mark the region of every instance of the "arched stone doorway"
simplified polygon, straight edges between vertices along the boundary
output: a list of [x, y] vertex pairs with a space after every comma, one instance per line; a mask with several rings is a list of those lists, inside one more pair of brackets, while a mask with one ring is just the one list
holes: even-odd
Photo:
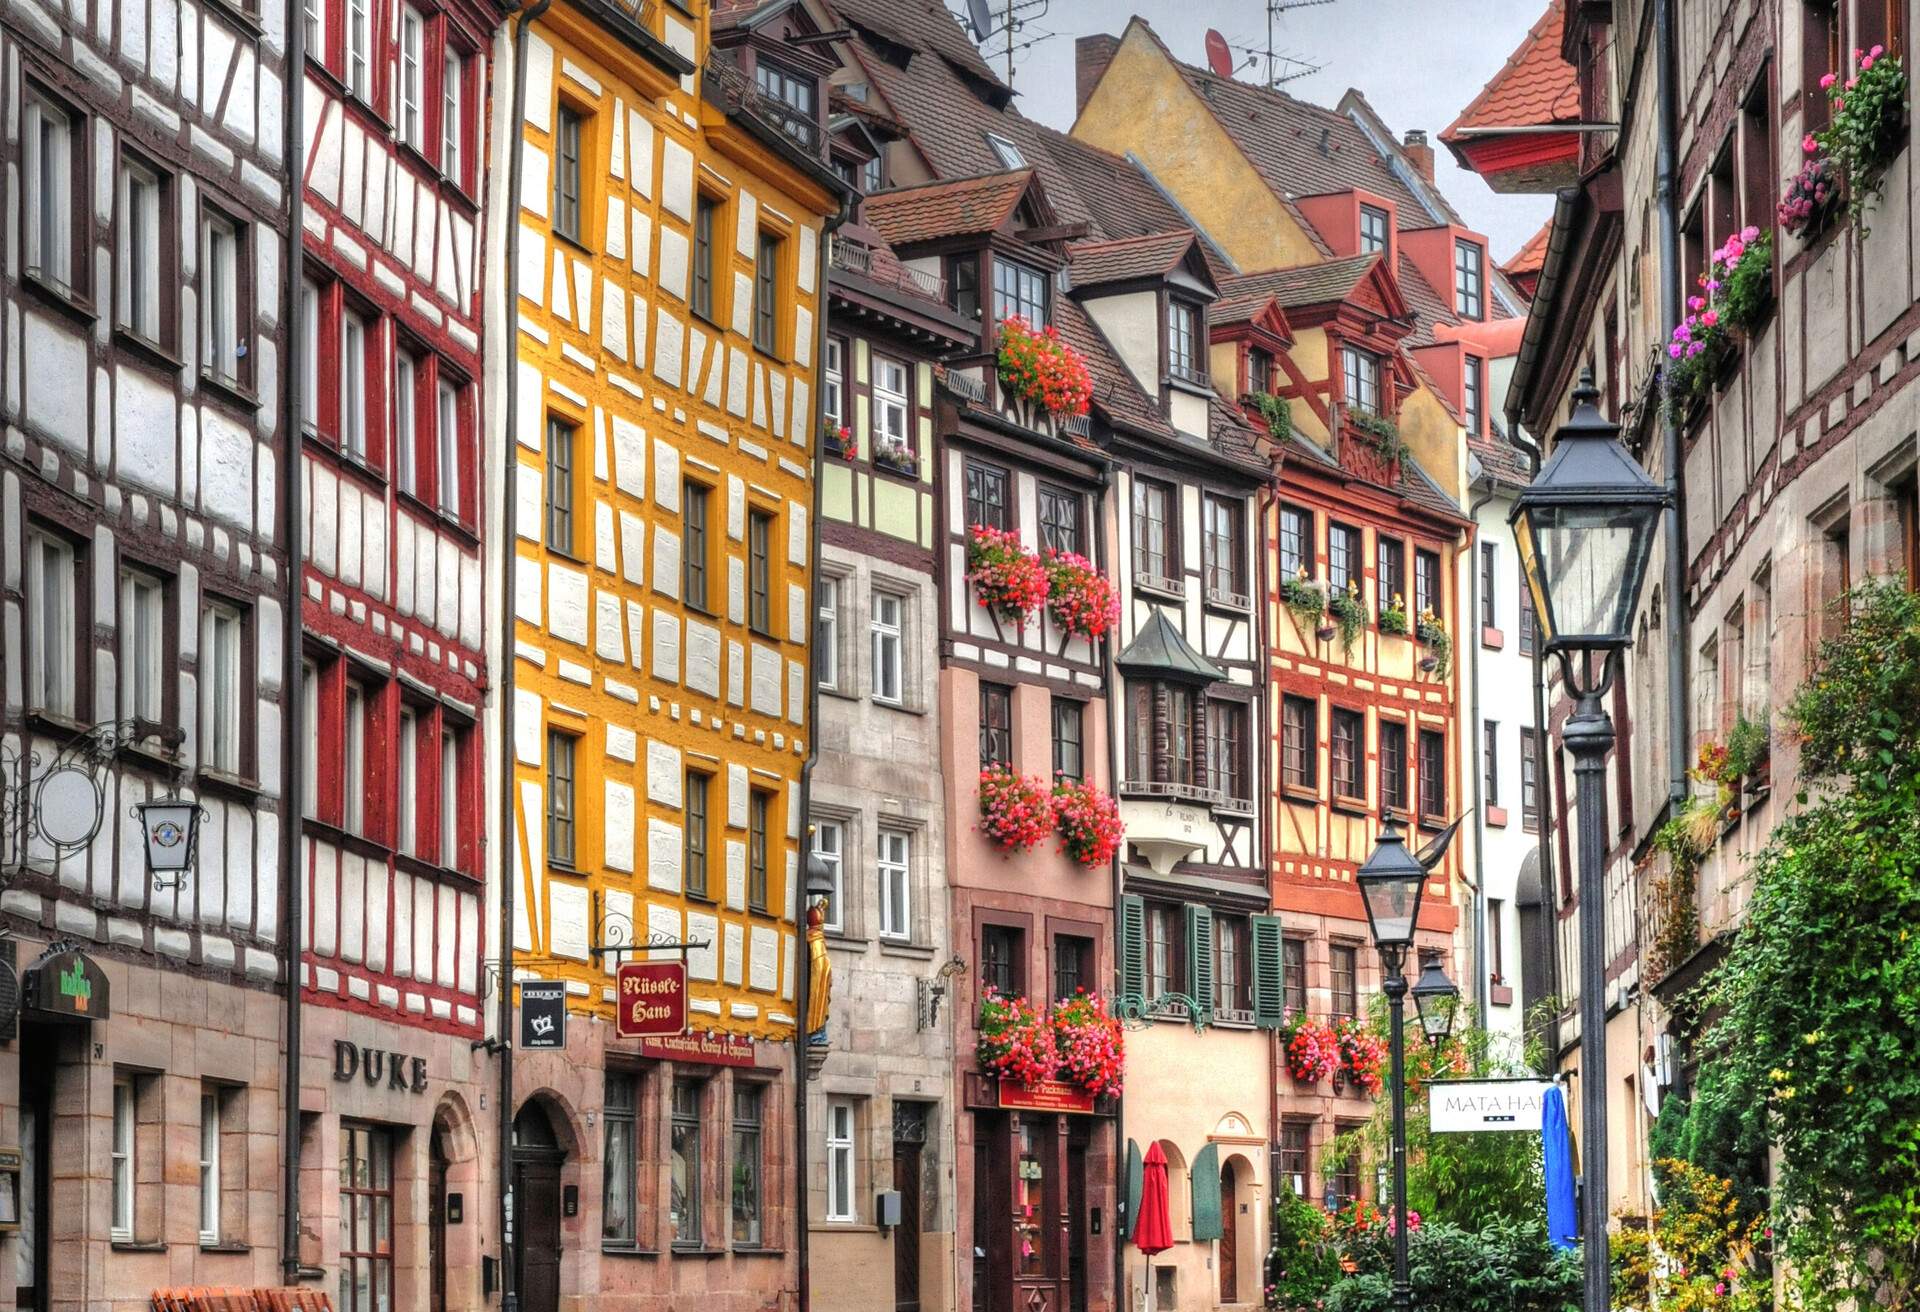
[[514, 1263], [515, 1284], [521, 1312], [558, 1312], [560, 1290], [562, 1194], [561, 1167], [568, 1155], [547, 1109], [537, 1097], [525, 1102], [513, 1121]]
[[[480, 1181], [481, 1153], [469, 1108], [458, 1094], [449, 1092], [435, 1108], [428, 1140], [428, 1312], [446, 1312], [480, 1306], [482, 1301], [480, 1225], [483, 1192]], [[459, 1198], [457, 1210], [449, 1201]]]

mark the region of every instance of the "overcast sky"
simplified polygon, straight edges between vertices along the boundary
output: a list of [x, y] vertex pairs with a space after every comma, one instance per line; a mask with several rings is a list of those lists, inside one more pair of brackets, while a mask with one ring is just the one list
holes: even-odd
[[[1551, 196], [1498, 196], [1476, 175], [1460, 170], [1436, 136], [1478, 93], [1545, 9], [1546, 0], [1275, 0], [1285, 11], [1274, 17], [1274, 51], [1322, 68], [1283, 85], [1294, 96], [1331, 107], [1349, 86], [1360, 89], [1395, 133], [1423, 127], [1434, 141], [1439, 186], [1472, 226], [1488, 235], [1497, 261], [1510, 257], [1551, 216]], [[1210, 27], [1219, 29], [1232, 45], [1261, 50], [1260, 68], [1243, 68], [1238, 76], [1256, 82], [1264, 70], [1267, 23], [1265, 0], [1015, 0], [1016, 18], [1025, 17], [1015, 40], [1014, 83], [1021, 111], [1054, 127], [1069, 128], [1074, 116], [1074, 38], [1097, 32], [1121, 33], [1134, 13], [1144, 16], [1179, 59], [1205, 66], [1204, 33]], [[982, 48], [1004, 77], [1006, 37], [997, 31]], [[986, 0], [997, 15], [1005, 12], [1007, 0]], [[964, 0], [947, 0], [948, 8], [964, 14]]]

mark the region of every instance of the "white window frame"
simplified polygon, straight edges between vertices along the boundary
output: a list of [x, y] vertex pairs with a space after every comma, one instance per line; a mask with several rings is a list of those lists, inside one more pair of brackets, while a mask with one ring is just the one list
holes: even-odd
[[303, 21], [305, 25], [305, 50], [308, 57], [324, 65], [326, 52], [323, 47], [325, 28], [324, 20], [325, 0], [303, 0]]
[[200, 1128], [198, 1168], [200, 1189], [199, 1240], [202, 1245], [219, 1244], [221, 1236], [220, 1091], [214, 1086], [203, 1086], [200, 1102]]
[[399, 489], [410, 494], [417, 493], [417, 468], [418, 418], [417, 391], [419, 364], [407, 350], [395, 350], [394, 362], [393, 429], [393, 473]]
[[161, 722], [165, 705], [164, 668], [167, 656], [165, 638], [166, 590], [163, 579], [141, 570], [124, 566], [120, 571], [118, 629], [118, 677], [120, 715]]
[[829, 932], [844, 933], [847, 927], [844, 872], [846, 827], [839, 820], [820, 820], [815, 822], [813, 849], [825, 867], [831, 884], [823, 919], [823, 928]]
[[876, 835], [876, 863], [879, 880], [879, 901], [878, 935], [883, 939], [904, 942], [912, 939], [911, 832], [902, 829], [880, 828]]
[[835, 430], [847, 423], [843, 403], [844, 368], [842, 342], [840, 338], [830, 335], [826, 338], [823, 391], [823, 406], [826, 417]]
[[[910, 450], [914, 449], [909, 431], [911, 411], [910, 394], [910, 372], [905, 364], [876, 354], [874, 362], [875, 435], [902, 442]], [[889, 371], [897, 375], [897, 382], [889, 379]]]
[[459, 780], [458, 741], [455, 730], [447, 724], [444, 715], [440, 742], [439, 843], [437, 858], [441, 867], [454, 868], [457, 863], [457, 827], [459, 820], [456, 803]]
[[160, 277], [165, 187], [160, 172], [142, 161], [123, 156], [118, 171], [118, 222], [116, 226], [117, 320], [120, 326], [149, 343], [160, 344], [163, 332]]
[[414, 707], [403, 704], [399, 711], [397, 741], [399, 757], [395, 778], [395, 850], [406, 855], [417, 855], [418, 799], [418, 752], [420, 739], [421, 717]]
[[28, 90], [23, 135], [23, 197], [39, 192], [39, 203], [25, 206], [25, 268], [64, 294], [71, 292], [73, 277], [73, 205], [76, 178], [74, 156], [75, 116], [67, 107], [35, 90]]
[[1027, 162], [1016, 144], [1000, 134], [985, 132], [987, 142], [1004, 167], [1010, 170], [1027, 167]]
[[365, 824], [365, 755], [366, 741], [365, 728], [369, 697], [367, 689], [357, 681], [348, 679], [344, 692], [341, 829], [353, 834], [363, 834]]
[[416, 151], [423, 150], [424, 132], [423, 83], [426, 28], [422, 15], [411, 5], [401, 7], [397, 56], [398, 74], [395, 80], [396, 129], [401, 140]]
[[311, 280], [303, 279], [301, 305], [303, 342], [301, 363], [301, 413], [303, 428], [308, 433], [317, 432], [319, 420], [319, 363], [322, 290]]
[[458, 185], [464, 186], [463, 175], [464, 115], [463, 104], [466, 58], [451, 42], [443, 50], [440, 166], [442, 174]]
[[857, 1158], [855, 1152], [857, 1117], [853, 1100], [845, 1098], [830, 1098], [827, 1105], [827, 1202], [825, 1219], [829, 1222], [852, 1223], [857, 1221]]
[[445, 514], [458, 517], [461, 497], [460, 443], [459, 421], [460, 389], [449, 379], [443, 377], [438, 380], [436, 392], [437, 484], [439, 509]]
[[203, 609], [199, 667], [199, 697], [202, 713], [201, 763], [236, 777], [241, 773], [243, 753], [241, 739], [242, 662], [244, 651], [244, 617], [237, 607], [221, 602], [209, 602]]
[[905, 698], [904, 638], [906, 623], [906, 598], [877, 588], [871, 593], [872, 608], [870, 619], [872, 662], [872, 695], [874, 700], [890, 705], [902, 705]]
[[340, 427], [339, 440], [342, 451], [363, 462], [367, 459], [367, 431], [366, 346], [371, 325], [352, 308], [344, 308], [341, 315], [340, 394]]
[[344, 38], [344, 81], [350, 93], [364, 102], [370, 99], [372, 76], [371, 53], [371, 21], [369, 13], [369, 0], [347, 0], [347, 10]]
[[837, 576], [821, 575], [816, 578], [816, 618], [814, 634], [814, 661], [817, 684], [822, 688], [837, 689], [839, 685], [839, 661], [840, 629], [839, 602], [842, 580]]
[[77, 714], [76, 661], [77, 636], [76, 595], [77, 554], [71, 542], [38, 528], [28, 533], [27, 619], [28, 707], [69, 718]]
[[201, 258], [202, 285], [200, 291], [202, 311], [203, 371], [230, 386], [238, 383], [241, 376], [240, 362], [244, 348], [240, 318], [240, 278], [246, 273], [240, 254], [241, 238], [240, 227], [234, 220], [215, 210], [203, 210]]
[[[1372, 395], [1370, 400], [1362, 396], [1347, 395], [1344, 399], [1350, 409], [1376, 415], [1384, 413], [1382, 409], [1383, 364], [1380, 356], [1369, 351], [1353, 346], [1343, 346], [1341, 358], [1343, 393], [1351, 371], [1357, 381], [1356, 390], [1364, 394], [1370, 387]], [[1348, 365], [1350, 360], [1357, 364], [1357, 368], [1349, 370]]]
[[133, 1076], [116, 1076], [113, 1087], [111, 1161], [111, 1200], [110, 1239], [115, 1242], [128, 1243], [134, 1240], [135, 1214], [135, 1137], [137, 1117], [136, 1089]]

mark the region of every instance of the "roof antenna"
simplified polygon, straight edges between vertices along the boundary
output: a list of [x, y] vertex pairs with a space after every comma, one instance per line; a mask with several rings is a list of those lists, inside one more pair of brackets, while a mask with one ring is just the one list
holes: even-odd
[[[1274, 48], [1274, 22], [1277, 17], [1293, 10], [1333, 3], [1333, 0], [1266, 0], [1266, 84], [1269, 89], [1277, 88], [1281, 83], [1318, 72], [1324, 65], [1316, 64], [1310, 65], [1303, 60], [1276, 52]], [[1281, 76], [1277, 63], [1292, 65], [1292, 70]]]

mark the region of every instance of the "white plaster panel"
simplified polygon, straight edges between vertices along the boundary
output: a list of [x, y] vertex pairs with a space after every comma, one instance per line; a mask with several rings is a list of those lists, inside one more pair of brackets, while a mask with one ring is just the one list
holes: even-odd
[[663, 594], [677, 599], [679, 595], [681, 566], [681, 544], [679, 535], [656, 525], [653, 534], [653, 569], [655, 589]]
[[595, 566], [608, 574], [618, 573], [617, 552], [617, 543], [614, 508], [603, 501], [595, 500]]
[[[518, 293], [537, 307], [545, 304], [546, 261], [546, 243], [544, 234], [522, 222], [518, 255]], [[532, 365], [522, 363], [522, 371], [533, 369]]]
[[730, 828], [745, 829], [748, 823], [749, 793], [748, 773], [745, 765], [730, 762], [727, 768], [728, 788], [728, 824]]
[[728, 572], [728, 620], [736, 625], [745, 623], [746, 580], [744, 563], [738, 556], [729, 556], [727, 560]]
[[548, 893], [549, 932], [548, 950], [551, 955], [584, 961], [588, 959], [591, 933], [589, 889], [583, 884], [557, 878], [550, 883]]
[[778, 651], [766, 645], [756, 642], [752, 644], [752, 670], [750, 708], [756, 712], [776, 717], [781, 714], [782, 660]]
[[519, 365], [516, 404], [516, 436], [519, 444], [535, 452], [542, 449], [544, 438], [543, 422], [545, 399], [544, 379], [536, 365], [523, 362]]
[[541, 765], [543, 704], [538, 694], [516, 686], [513, 729], [516, 760], [523, 764], [537, 768]]
[[791, 637], [797, 638], [807, 633], [806, 622], [806, 592], [799, 584], [788, 584], [788, 619], [787, 634]]
[[587, 612], [588, 584], [586, 575], [583, 571], [549, 562], [548, 572], [549, 606], [547, 629], [557, 637], [581, 647], [587, 646]]
[[789, 531], [788, 554], [789, 563], [802, 566], [806, 565], [808, 544], [807, 531], [808, 508], [800, 502], [790, 500], [788, 504], [788, 527]]
[[[794, 312], [795, 327], [793, 345], [794, 364], [798, 367], [806, 370], [811, 367], [811, 354], [813, 347], [813, 314], [807, 306], [796, 306]], [[776, 409], [781, 394], [776, 389]]]
[[[647, 913], [647, 930], [650, 936], [657, 937], [670, 941], [682, 941], [682, 914], [677, 907], [659, 903], [649, 903]], [[680, 954], [676, 950], [657, 949], [649, 951], [649, 958], [653, 960], [680, 960]]]
[[654, 130], [651, 121], [642, 116], [636, 109], [628, 112], [627, 140], [629, 160], [628, 177], [631, 185], [641, 197], [650, 198], [653, 193]]
[[749, 960], [748, 987], [770, 993], [776, 992], [778, 984], [778, 940], [775, 932], [771, 927], [753, 926], [751, 933], [751, 950]]
[[657, 280], [659, 286], [683, 302], [687, 299], [687, 286], [689, 259], [689, 238], [679, 229], [670, 225], [663, 225], [660, 230], [658, 243], [659, 257]]
[[140, 369], [124, 368], [117, 371], [114, 398], [115, 473], [122, 479], [172, 496], [176, 490], [176, 411], [172, 387], [164, 386]]
[[[607, 887], [602, 890], [604, 914], [608, 923], [613, 924], [623, 920], [627, 926], [634, 926], [635, 899], [631, 893], [622, 889]], [[621, 959], [616, 953], [602, 958], [604, 969], [610, 974], [615, 972]]]
[[796, 936], [784, 932], [781, 936], [783, 965], [781, 987], [781, 996], [789, 1001], [793, 999], [796, 977]]
[[[607, 199], [607, 213], [605, 233], [606, 250], [610, 257], [624, 261], [627, 257], [628, 224], [626, 203], [618, 196], [610, 195]], [[611, 155], [611, 160], [618, 161], [623, 157], [617, 147]], [[617, 116], [614, 121], [617, 129], [621, 120]]]
[[657, 310], [652, 371], [656, 377], [676, 388], [681, 386], [683, 362], [683, 343], [684, 325], [674, 316], [661, 307]]
[[342, 854], [340, 873], [339, 956], [342, 960], [359, 963], [364, 956], [366, 858], [356, 853], [346, 852]]
[[648, 885], [652, 888], [671, 893], [680, 893], [682, 886], [682, 830], [680, 826], [657, 818], [648, 818]]
[[628, 333], [627, 300], [623, 287], [603, 277], [601, 291], [601, 343], [606, 350], [624, 362], [628, 357]]
[[693, 217], [693, 155], [678, 141], [671, 136], [662, 138], [661, 204], [666, 211], [690, 223]]
[[516, 469], [515, 529], [517, 537], [536, 542], [540, 540], [544, 490], [540, 470], [530, 465], [519, 464]]
[[542, 577], [536, 562], [522, 558], [520, 567], [515, 570], [515, 612], [518, 619], [537, 626], [545, 625], [542, 601]]
[[736, 923], [727, 923], [724, 927], [724, 947], [722, 965], [723, 982], [736, 986], [741, 985], [743, 973], [744, 937], [743, 927]]
[[607, 721], [605, 725], [606, 733], [605, 753], [609, 758], [633, 764], [637, 758], [637, 735], [634, 729]]
[[596, 652], [603, 659], [625, 663], [626, 656], [622, 630], [621, 599], [617, 594], [604, 590], [595, 590], [595, 604]]
[[771, 390], [770, 417], [772, 435], [777, 438], [784, 437], [787, 431], [786, 415], [788, 378], [785, 374], [777, 370], [770, 370], [769, 375], [769, 383]]
[[727, 482], [728, 510], [727, 531], [729, 538], [735, 541], [743, 540], [745, 532], [746, 510], [745, 483], [739, 476], [729, 474]]
[[533, 31], [528, 33], [525, 110], [527, 123], [541, 132], [551, 131], [553, 96], [553, 47]]
[[646, 485], [646, 445], [644, 429], [623, 416], [616, 414], [611, 419], [615, 485], [622, 491], [637, 498], [644, 498]]
[[623, 578], [637, 586], [644, 585], [645, 579], [644, 538], [644, 523], [636, 514], [623, 510], [619, 513], [621, 565]]
[[792, 383], [789, 430], [790, 440], [798, 445], [805, 446], [812, 427], [813, 417], [809, 402], [809, 385], [805, 378], [795, 377]]
[[682, 755], [678, 748], [650, 738], [647, 747], [647, 795], [651, 802], [677, 809], [682, 806]]
[[727, 646], [727, 700], [729, 705], [739, 707], [744, 705], [745, 661], [745, 646], [739, 641], [729, 640]]
[[628, 599], [625, 604], [627, 618], [629, 650], [631, 654], [631, 663], [636, 671], [644, 671], [644, 654], [646, 646], [644, 630], [646, 607], [638, 601]]
[[744, 418], [746, 414], [747, 355], [737, 347], [730, 347], [728, 353], [727, 392], [727, 411], [737, 417]]
[[654, 498], [657, 505], [673, 513], [679, 513], [681, 508], [680, 455], [678, 449], [657, 437], [654, 442]]
[[750, 262], [757, 256], [756, 239], [758, 231], [757, 200], [753, 193], [741, 187], [737, 195], [737, 248], [739, 255]]
[[788, 660], [787, 665], [787, 714], [789, 722], [799, 726], [803, 721], [805, 704], [805, 669], [799, 661]]
[[721, 635], [717, 628], [689, 617], [686, 622], [685, 661], [686, 667], [684, 683], [689, 690], [703, 693], [710, 697], [718, 698]]
[[200, 482], [202, 509], [210, 516], [224, 521], [244, 531], [251, 529], [254, 514], [253, 473], [255, 444], [253, 432], [211, 407], [201, 409]]
[[687, 361], [686, 390], [692, 392], [698, 389], [700, 379], [704, 377], [704, 364], [708, 339], [706, 334], [695, 324], [689, 328], [689, 349]]
[[[636, 208], [630, 214], [631, 237], [629, 255], [632, 269], [644, 279], [652, 279], [651, 249], [652, 245], [652, 219], [650, 214]], [[636, 352], [635, 359], [641, 356]]]
[[736, 271], [734, 275], [733, 294], [731, 302], [731, 330], [742, 338], [750, 337], [754, 295], [752, 281], [747, 273]]
[[656, 677], [669, 682], [679, 682], [679, 668], [680, 622], [677, 616], [656, 606], [651, 612], [652, 646], [652, 672]]
[[690, 941], [706, 943], [705, 947], [690, 949], [687, 955], [688, 974], [690, 979], [711, 982], [717, 980], [718, 955], [720, 924], [717, 915], [690, 909], [686, 915], [687, 936]]
[[522, 208], [545, 219], [549, 213], [549, 176], [550, 158], [547, 152], [530, 141], [523, 141], [522, 146]]
[[626, 872], [633, 871], [635, 852], [635, 793], [631, 785], [608, 778], [605, 782], [605, 811], [604, 830], [605, 846], [603, 864], [610, 869]]
[[808, 225], [801, 227], [799, 234], [799, 248], [796, 273], [798, 288], [802, 293], [811, 294], [815, 291], [818, 233], [816, 227]]

